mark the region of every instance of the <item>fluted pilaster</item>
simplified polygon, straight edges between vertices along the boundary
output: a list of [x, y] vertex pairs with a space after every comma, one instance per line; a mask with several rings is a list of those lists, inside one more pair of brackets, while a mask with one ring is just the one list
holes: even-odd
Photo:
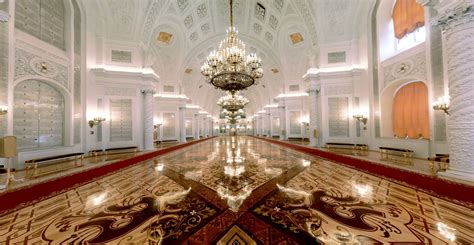
[[194, 133], [194, 139], [199, 139], [200, 131], [199, 114], [195, 114], [194, 117], [194, 127], [195, 125], [194, 130], [195, 128]]
[[186, 108], [184, 107], [180, 107], [179, 110], [179, 124], [180, 130], [179, 128], [180, 136], [180, 140], [178, 140], [182, 143], [185, 143], [186, 141], [186, 136], [185, 119], [185, 114]]
[[317, 131], [318, 127], [318, 104], [319, 104], [318, 100], [320, 89], [316, 82], [312, 81], [310, 83], [310, 88], [306, 91], [309, 95], [309, 103], [310, 101], [309, 110], [309, 134], [310, 146], [317, 146], [318, 144], [318, 139], [315, 134], [314, 132]]
[[268, 138], [272, 137], [271, 134], [272, 136], [271, 127], [272, 129], [271, 120], [271, 115], [269, 111], [268, 113], [264, 114], [266, 115], [267, 125], [267, 137], [270, 137]]
[[287, 139], [286, 124], [286, 113], [285, 106], [279, 106], [280, 112], [280, 140], [285, 140]]
[[142, 92], [144, 100], [144, 112], [143, 116], [144, 134], [144, 149], [147, 150], [154, 150], [153, 135], [153, 95], [156, 91], [153, 89], [144, 89], [140, 92]]

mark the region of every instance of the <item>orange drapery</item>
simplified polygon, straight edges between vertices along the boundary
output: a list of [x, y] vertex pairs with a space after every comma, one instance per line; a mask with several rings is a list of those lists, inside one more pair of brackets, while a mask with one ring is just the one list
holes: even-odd
[[393, 20], [395, 36], [398, 39], [402, 39], [405, 35], [414, 31], [419, 27], [424, 26], [424, 13], [423, 6], [417, 3], [416, 0], [397, 0], [393, 10], [392, 16]]
[[392, 115], [393, 128], [394, 134], [398, 137], [407, 137], [416, 139], [421, 137], [425, 139], [430, 139], [429, 120], [429, 115], [428, 94], [426, 85], [422, 82], [414, 82], [403, 86], [398, 91], [394, 97]]

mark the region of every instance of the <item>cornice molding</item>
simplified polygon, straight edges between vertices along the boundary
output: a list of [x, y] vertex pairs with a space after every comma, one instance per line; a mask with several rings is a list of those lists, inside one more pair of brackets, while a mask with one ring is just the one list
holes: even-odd
[[309, 69], [308, 69], [307, 73], [302, 76], [302, 79], [307, 82], [309, 82], [313, 79], [325, 78], [330, 77], [337, 77], [335, 76], [342, 77], [350, 77], [359, 75], [365, 70], [361, 68], [353, 68], [346, 70], [342, 70], [338, 71], [338, 70], [331, 71], [327, 71], [321, 70], [315, 68], [311, 68]]
[[139, 71], [133, 72], [135, 71], [122, 71], [110, 70], [103, 68], [94, 68], [90, 70], [97, 76], [108, 77], [115, 77], [113, 76], [119, 77], [130, 78], [130, 77], [139, 79], [142, 81], [146, 80], [150, 80], [153, 82], [159, 82], [160, 79], [159, 76], [153, 73], [146, 73]]

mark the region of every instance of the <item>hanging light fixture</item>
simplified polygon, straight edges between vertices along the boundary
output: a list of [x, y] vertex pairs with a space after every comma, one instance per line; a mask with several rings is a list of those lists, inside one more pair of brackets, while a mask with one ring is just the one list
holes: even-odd
[[243, 111], [244, 106], [248, 104], [249, 100], [235, 92], [234, 94], [230, 93], [220, 98], [219, 99], [217, 103], [220, 106], [224, 109], [228, 111], [233, 112], [237, 111], [241, 108]]
[[227, 32], [227, 37], [223, 40], [220, 43], [217, 51], [213, 50], [209, 55], [206, 62], [201, 66], [201, 72], [206, 78], [207, 82], [211, 83], [215, 87], [233, 93], [240, 90], [243, 90], [257, 83], [257, 80], [263, 77], [263, 72], [261, 60], [253, 52], [246, 56], [245, 44], [237, 38], [238, 30], [234, 27], [233, 18], [233, 0], [229, 0], [230, 8], [230, 26]]

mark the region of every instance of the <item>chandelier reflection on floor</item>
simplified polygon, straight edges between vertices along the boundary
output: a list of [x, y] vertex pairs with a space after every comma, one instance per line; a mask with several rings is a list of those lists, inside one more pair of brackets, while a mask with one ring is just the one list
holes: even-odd
[[209, 55], [206, 62], [201, 66], [201, 73], [205, 76], [207, 81], [217, 88], [234, 93], [239, 90], [243, 90], [257, 83], [257, 80], [263, 77], [263, 72], [261, 60], [253, 52], [246, 56], [245, 44], [237, 38], [238, 30], [234, 27], [233, 18], [233, 1], [229, 0], [230, 8], [230, 26], [227, 32], [227, 37], [223, 40], [220, 43], [217, 51], [213, 50]]

